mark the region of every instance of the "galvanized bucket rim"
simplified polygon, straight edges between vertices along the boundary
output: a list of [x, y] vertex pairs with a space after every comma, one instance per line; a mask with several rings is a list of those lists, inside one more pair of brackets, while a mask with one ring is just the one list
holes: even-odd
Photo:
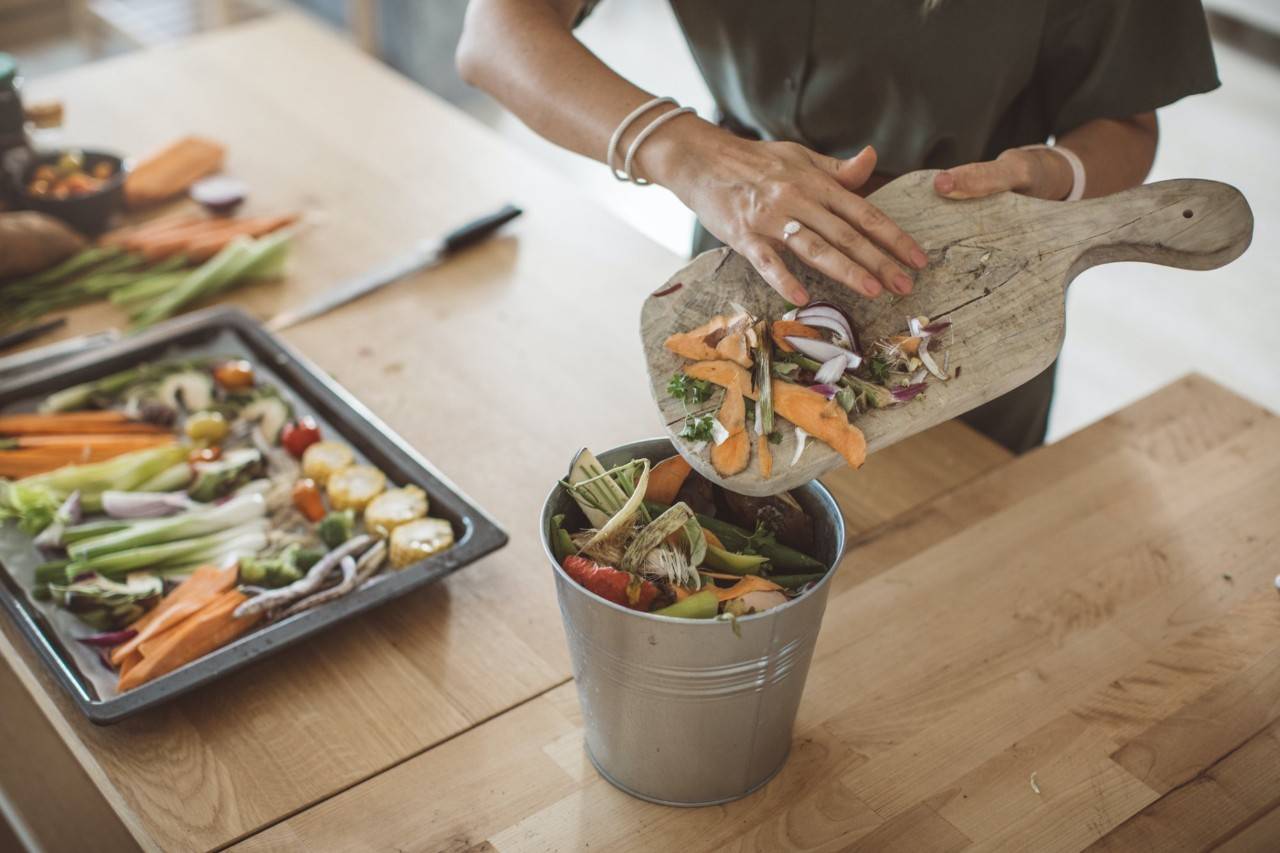
[[[734, 622], [752, 622], [771, 618], [797, 604], [829, 583], [841, 564], [847, 552], [847, 542], [822, 578], [803, 595], [789, 601], [785, 604], [760, 613], [755, 613], [732, 620], [716, 618], [708, 619], [693, 619], [682, 617], [667, 616], [631, 609], [610, 601], [583, 587], [570, 577], [556, 560], [550, 546], [548, 535], [549, 512], [553, 502], [564, 487], [558, 479], [545, 499], [540, 519], [540, 538], [544, 552], [555, 571], [570, 587], [578, 590], [597, 605], [602, 605], [629, 617], [638, 618], [669, 624], [697, 625], [721, 629], [732, 626]], [[624, 443], [607, 450], [600, 455], [607, 455], [616, 451], [655, 441], [662, 441], [670, 445], [670, 440], [666, 435]], [[838, 507], [833, 495], [819, 480], [813, 480], [808, 485], [815, 487], [821, 496]], [[678, 452], [672, 445], [672, 457]]]

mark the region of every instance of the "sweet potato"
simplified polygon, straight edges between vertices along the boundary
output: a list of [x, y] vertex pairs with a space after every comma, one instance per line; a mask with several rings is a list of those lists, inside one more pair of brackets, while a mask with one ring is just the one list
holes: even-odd
[[745, 368], [750, 368], [752, 364], [751, 350], [744, 331], [737, 331], [726, 335], [715, 345], [716, 357], [726, 359], [734, 362]]
[[138, 207], [160, 202], [184, 192], [197, 180], [221, 169], [226, 150], [220, 144], [204, 138], [190, 136], [178, 140], [143, 159], [126, 177], [124, 186], [126, 202], [131, 207]]
[[666, 339], [664, 345], [667, 349], [680, 356], [697, 361], [721, 359], [715, 348], [728, 326], [728, 318], [721, 316], [715, 316], [705, 324], [687, 332], [673, 334]]
[[254, 626], [261, 616], [249, 615], [238, 618], [234, 615], [235, 609], [248, 598], [238, 590], [232, 589], [225, 592], [173, 628], [140, 646], [141, 659], [122, 674], [118, 684], [119, 692], [124, 692], [177, 669], [227, 644]]
[[754, 575], [745, 575], [731, 587], [723, 588], [712, 585], [711, 587], [721, 602], [732, 600], [743, 596], [751, 592], [764, 591], [780, 591], [783, 587], [764, 578]]
[[143, 643], [173, 627], [234, 586], [238, 577], [238, 568], [234, 565], [224, 568], [209, 565], [200, 567], [159, 602], [156, 607], [128, 627], [139, 632], [134, 638], [112, 650], [110, 657], [113, 664], [121, 667], [125, 659], [135, 653]]
[[41, 272], [70, 257], [85, 248], [86, 240], [57, 219], [32, 211], [0, 213], [0, 280]]
[[[775, 378], [771, 383], [775, 413], [833, 448], [853, 467], [860, 467], [865, 460], [866, 452], [865, 438], [859, 429], [848, 421], [847, 415], [838, 403], [804, 387]], [[684, 372], [693, 378], [706, 380], [726, 388], [737, 388], [748, 398], [757, 399], [751, 387], [751, 375], [747, 370], [729, 361], [720, 360], [701, 362], [685, 366]]]
[[822, 395], [796, 384], [774, 379], [772, 383], [773, 404], [776, 413], [831, 447], [844, 458], [851, 467], [858, 468], [866, 461], [866, 443], [862, 431], [849, 422], [847, 414], [834, 399], [829, 401]]
[[787, 320], [775, 320], [770, 327], [770, 334], [777, 347], [784, 352], [795, 352], [796, 348], [786, 341], [786, 337], [800, 337], [814, 339], [821, 339], [821, 333], [816, 329], [797, 321]]
[[717, 418], [730, 435], [727, 439], [711, 448], [711, 461], [717, 472], [723, 477], [730, 477], [745, 470], [749, 462], [750, 454], [750, 441], [745, 428], [745, 411], [744, 394], [739, 387], [728, 387], [725, 393], [725, 398]]
[[668, 505], [675, 503], [677, 494], [692, 470], [690, 464], [678, 454], [655, 464], [650, 471], [644, 499]]
[[751, 374], [747, 370], [732, 362], [723, 360], [698, 361], [684, 367], [683, 372], [693, 378], [709, 381], [724, 388], [736, 387], [746, 397], [754, 399]]

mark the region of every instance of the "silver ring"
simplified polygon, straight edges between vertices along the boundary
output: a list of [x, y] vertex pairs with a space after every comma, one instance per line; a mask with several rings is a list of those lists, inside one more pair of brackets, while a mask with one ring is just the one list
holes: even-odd
[[782, 239], [785, 242], [792, 236], [800, 231], [801, 227], [801, 223], [795, 220], [790, 220], [784, 224], [782, 231]]

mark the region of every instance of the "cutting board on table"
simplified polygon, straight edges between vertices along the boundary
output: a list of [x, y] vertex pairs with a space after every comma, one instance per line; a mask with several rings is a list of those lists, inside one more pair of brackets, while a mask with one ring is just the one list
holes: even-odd
[[[829, 300], [846, 309], [863, 343], [906, 330], [909, 316], [951, 320], [946, 356], [951, 377], [946, 383], [931, 377], [925, 393], [909, 403], [859, 414], [855, 420], [872, 452], [979, 406], [1033, 378], [1055, 360], [1064, 338], [1066, 288], [1081, 272], [1100, 263], [1138, 261], [1201, 271], [1221, 267], [1243, 253], [1252, 238], [1253, 215], [1241, 192], [1226, 184], [1202, 180], [1173, 180], [1143, 186], [1104, 198], [1069, 202], [1051, 202], [1008, 193], [985, 199], [954, 201], [938, 197], [932, 187], [934, 171], [905, 174], [868, 197], [919, 242], [931, 261], [908, 297], [885, 294], [873, 301], [861, 297], [789, 257], [788, 263], [814, 300]], [[725, 248], [699, 255], [647, 298], [642, 309], [641, 330], [653, 394], [675, 446], [701, 474], [731, 490], [748, 495], [768, 495], [800, 485], [846, 463], [833, 449], [813, 439], [793, 466], [794, 429], [782, 427], [783, 443], [773, 446], [773, 476], [762, 479], [754, 453], [746, 471], [726, 479], [716, 475], [708, 452], [679, 437], [686, 415], [683, 404], [666, 393], [667, 381], [688, 362], [662, 346], [667, 336], [695, 328], [717, 314], [731, 315], [734, 301], [758, 317], [773, 320], [785, 313], [786, 305], [741, 256]], [[718, 392], [693, 413], [715, 412], [723, 395]]]

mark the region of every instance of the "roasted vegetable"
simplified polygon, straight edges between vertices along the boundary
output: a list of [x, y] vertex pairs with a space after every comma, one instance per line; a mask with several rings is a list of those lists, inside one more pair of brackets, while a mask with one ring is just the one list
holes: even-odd
[[184, 431], [188, 438], [198, 442], [215, 444], [223, 440], [228, 434], [230, 427], [223, 415], [216, 411], [202, 411], [189, 416], [184, 425]]
[[335, 548], [352, 537], [355, 527], [356, 519], [355, 512], [350, 509], [338, 511], [333, 511], [324, 516], [317, 528], [317, 534], [323, 543], [330, 549]]
[[251, 363], [242, 359], [235, 359], [220, 363], [213, 369], [213, 378], [222, 388], [234, 391], [252, 388], [255, 380], [253, 367]]
[[196, 476], [195, 481], [188, 490], [189, 496], [195, 501], [208, 502], [227, 495], [261, 474], [263, 467], [263, 456], [254, 448], [235, 448], [224, 453], [221, 459], [213, 462], [195, 464]]
[[392, 531], [390, 539], [390, 557], [392, 566], [398, 570], [427, 557], [445, 550], [453, 544], [454, 538], [452, 527], [446, 520], [435, 518], [424, 518], [398, 526]]
[[323, 519], [326, 513], [322, 496], [320, 490], [315, 481], [309, 478], [302, 478], [295, 483], [292, 489], [291, 496], [293, 504], [308, 521], [317, 522]]
[[380, 470], [367, 465], [353, 465], [336, 472], [329, 477], [326, 484], [326, 491], [333, 509], [350, 509], [361, 511], [377, 496], [385, 489], [386, 477]]
[[293, 543], [276, 556], [262, 558], [246, 557], [239, 560], [239, 579], [241, 583], [270, 588], [281, 587], [301, 579], [306, 572], [324, 553], [314, 549], [304, 549]]
[[185, 370], [170, 374], [163, 379], [158, 387], [157, 396], [160, 401], [180, 411], [199, 412], [209, 408], [213, 403], [213, 384], [211, 378], [204, 372], [197, 370]]
[[290, 413], [290, 406], [274, 392], [264, 393], [244, 407], [239, 414], [238, 420], [243, 423], [255, 424], [269, 443], [273, 444], [280, 440]]
[[95, 574], [67, 584], [49, 584], [48, 590], [53, 600], [74, 614], [82, 621], [99, 631], [117, 630], [138, 619], [159, 600], [163, 590], [163, 583], [160, 578], [144, 573], [135, 573], [127, 576], [124, 581], [117, 581]]
[[388, 490], [374, 497], [364, 509], [364, 520], [366, 528], [380, 536], [387, 537], [397, 526], [426, 516], [429, 506], [426, 492], [412, 484], [402, 488]]
[[285, 450], [295, 457], [301, 459], [308, 447], [320, 441], [321, 437], [320, 428], [313, 418], [309, 416], [287, 423], [280, 435], [280, 441]]
[[335, 441], [318, 441], [307, 447], [302, 455], [302, 471], [304, 475], [314, 480], [321, 485], [325, 484], [331, 475], [354, 464], [354, 454], [349, 446]]

